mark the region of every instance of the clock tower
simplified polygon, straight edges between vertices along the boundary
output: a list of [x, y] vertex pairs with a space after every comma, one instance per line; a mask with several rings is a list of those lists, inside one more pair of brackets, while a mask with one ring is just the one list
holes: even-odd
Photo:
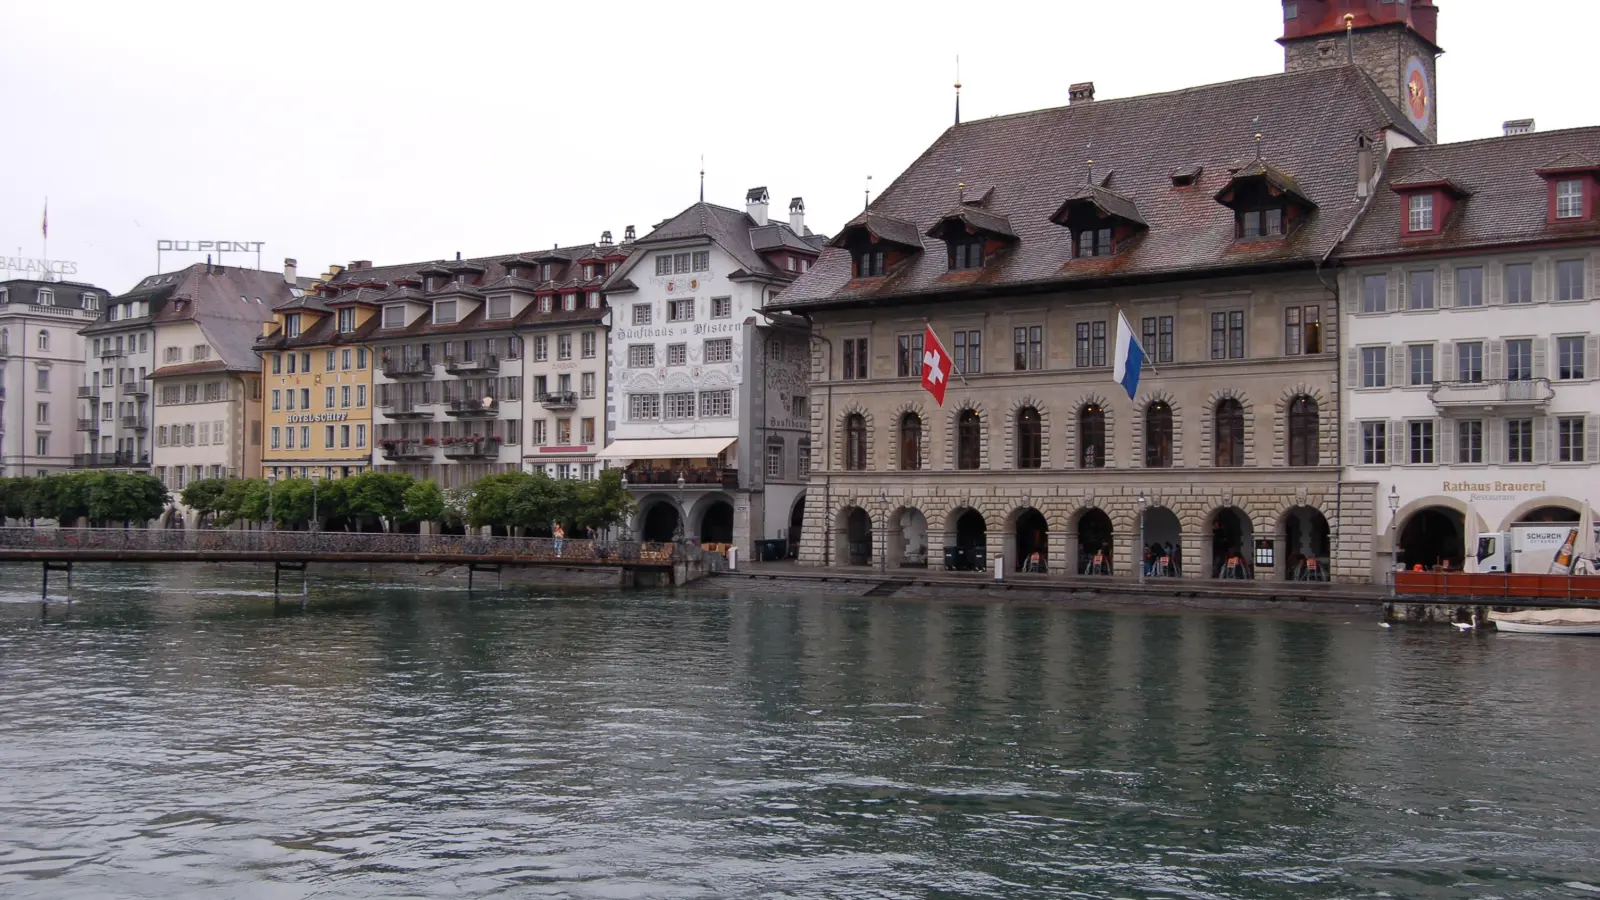
[[1438, 9], [1431, 0], [1282, 0], [1284, 31], [1279, 41], [1285, 48], [1285, 72], [1352, 64], [1360, 66], [1430, 141], [1437, 141], [1436, 59], [1443, 52], [1437, 44]]

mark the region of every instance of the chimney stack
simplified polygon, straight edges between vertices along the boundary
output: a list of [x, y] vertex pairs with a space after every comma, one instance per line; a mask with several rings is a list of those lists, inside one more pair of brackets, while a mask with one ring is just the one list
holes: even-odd
[[1093, 82], [1072, 83], [1069, 88], [1069, 105], [1084, 102], [1093, 102], [1095, 95], [1095, 87]]
[[355, 271], [370, 268], [372, 264], [370, 260], [353, 260], [348, 267], [348, 271]]
[[1369, 195], [1374, 177], [1374, 162], [1371, 142], [1366, 135], [1360, 135], [1357, 142], [1358, 156], [1358, 179], [1356, 194], [1358, 198], [1364, 198]]
[[1508, 120], [1503, 123], [1503, 132], [1504, 136], [1508, 136], [1533, 133], [1535, 130], [1535, 120], [1531, 118], [1522, 119]]
[[603, 246], [608, 247], [613, 245], [612, 232], [608, 230], [603, 231], [599, 241], [599, 246]]
[[297, 260], [293, 258], [285, 258], [284, 263], [284, 279], [287, 285], [293, 286], [297, 286]]
[[747, 207], [747, 214], [755, 221], [758, 226], [764, 226], [768, 224], [768, 211], [769, 193], [765, 186], [751, 188], [747, 193], [746, 201]]
[[794, 197], [789, 206], [789, 226], [796, 234], [803, 237], [806, 233], [804, 223], [804, 203], [802, 197]]
[[635, 226], [630, 224], [630, 225], [625, 226], [623, 242], [625, 244], [630, 244], [634, 242], [636, 238]]

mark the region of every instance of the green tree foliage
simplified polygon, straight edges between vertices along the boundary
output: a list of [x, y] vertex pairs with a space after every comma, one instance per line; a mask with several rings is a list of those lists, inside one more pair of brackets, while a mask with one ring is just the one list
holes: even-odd
[[405, 516], [405, 492], [415, 482], [411, 476], [399, 473], [365, 472], [347, 479], [343, 488], [346, 493], [345, 500], [347, 514], [354, 518], [374, 517], [383, 522], [385, 530], [389, 530]]
[[168, 491], [159, 479], [143, 473], [90, 473], [86, 493], [89, 519], [97, 523], [120, 522], [126, 525], [143, 524], [160, 517], [166, 508], [169, 500]]
[[228, 479], [225, 484], [223, 492], [217, 502], [216, 523], [225, 527], [239, 521], [264, 521], [267, 515], [268, 503], [268, 485], [264, 479]]
[[5, 517], [30, 520], [53, 519], [65, 526], [75, 525], [82, 519], [88, 519], [91, 525], [104, 525], [109, 523], [142, 524], [161, 516], [168, 502], [168, 492], [158, 479], [139, 473], [73, 472], [33, 478], [16, 478], [0, 479], [0, 511]]
[[188, 483], [180, 493], [180, 500], [183, 505], [195, 511], [201, 523], [205, 522], [207, 518], [217, 515], [221, 510], [221, 505], [231, 480], [223, 479], [202, 479]]
[[562, 518], [570, 533], [576, 534], [579, 529], [590, 533], [626, 523], [633, 514], [636, 506], [623, 483], [621, 469], [606, 469], [601, 472], [597, 480], [585, 482], [569, 482], [574, 486], [575, 504], [573, 513]]
[[37, 516], [37, 507], [38, 479], [30, 477], [0, 478], [0, 517], [8, 519], [24, 519], [31, 520]]
[[415, 481], [407, 490], [404, 496], [405, 507], [403, 517], [406, 522], [424, 522], [443, 523], [447, 512], [445, 495], [435, 481]]

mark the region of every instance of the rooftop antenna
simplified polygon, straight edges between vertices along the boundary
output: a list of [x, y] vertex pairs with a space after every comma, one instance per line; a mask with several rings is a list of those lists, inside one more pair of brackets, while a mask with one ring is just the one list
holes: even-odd
[[956, 76], [954, 84], [955, 94], [955, 109], [954, 124], [957, 125], [961, 124], [960, 99], [961, 84], [959, 54], [956, 57]]
[[1086, 142], [1085, 150], [1088, 155], [1087, 162], [1087, 171], [1086, 180], [1091, 186], [1093, 183], [1093, 171], [1094, 161], [1092, 157], [1092, 141]]
[[872, 177], [870, 174], [866, 176], [866, 184], [864, 190], [864, 211], [870, 206], [870, 184]]
[[701, 162], [699, 174], [700, 178], [699, 197], [699, 202], [704, 203], [704, 183], [705, 179], [704, 154], [701, 154], [700, 161]]
[[1260, 120], [1259, 115], [1252, 118], [1252, 126], [1256, 129], [1254, 135], [1254, 139], [1256, 147], [1256, 158], [1259, 162], [1262, 157], [1262, 145], [1263, 133], [1259, 130]]
[[1347, 44], [1347, 62], [1354, 65], [1353, 40], [1353, 30], [1354, 16], [1347, 12], [1343, 17], [1343, 22], [1346, 28]]
[[966, 185], [962, 178], [962, 167], [958, 165], [956, 169], [958, 196], [958, 203], [965, 203], [965, 189]]

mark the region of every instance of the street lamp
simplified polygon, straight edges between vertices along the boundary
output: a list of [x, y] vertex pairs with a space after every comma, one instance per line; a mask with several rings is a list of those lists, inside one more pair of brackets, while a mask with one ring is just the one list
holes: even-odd
[[1391, 512], [1391, 595], [1396, 592], [1396, 574], [1398, 570], [1398, 525], [1397, 512], [1400, 506], [1400, 499], [1396, 485], [1392, 483], [1388, 501]]
[[684, 494], [686, 482], [684, 474], [681, 470], [676, 480], [679, 496], [679, 504], [680, 512], [676, 528], [675, 541], [684, 541], [685, 533], [685, 525], [687, 514], [687, 510], [684, 504]]
[[1144, 559], [1145, 547], [1145, 510], [1149, 501], [1142, 489], [1138, 497], [1139, 517], [1139, 543], [1136, 549], [1135, 558], [1139, 573], [1139, 582], [1144, 583], [1146, 572], [1146, 567]]
[[887, 543], [889, 510], [887, 505], [889, 501], [886, 490], [880, 488], [880, 499], [883, 511], [880, 526], [880, 572], [886, 576], [887, 564]]
[[323, 474], [320, 471], [314, 470], [311, 474], [311, 478], [313, 485], [313, 512], [310, 530], [314, 532], [320, 530], [320, 522], [318, 514], [318, 487]]
[[273, 469], [268, 472], [267, 480], [269, 487], [269, 515], [268, 520], [269, 530], [275, 530], [275, 489], [278, 478], [277, 470]]

